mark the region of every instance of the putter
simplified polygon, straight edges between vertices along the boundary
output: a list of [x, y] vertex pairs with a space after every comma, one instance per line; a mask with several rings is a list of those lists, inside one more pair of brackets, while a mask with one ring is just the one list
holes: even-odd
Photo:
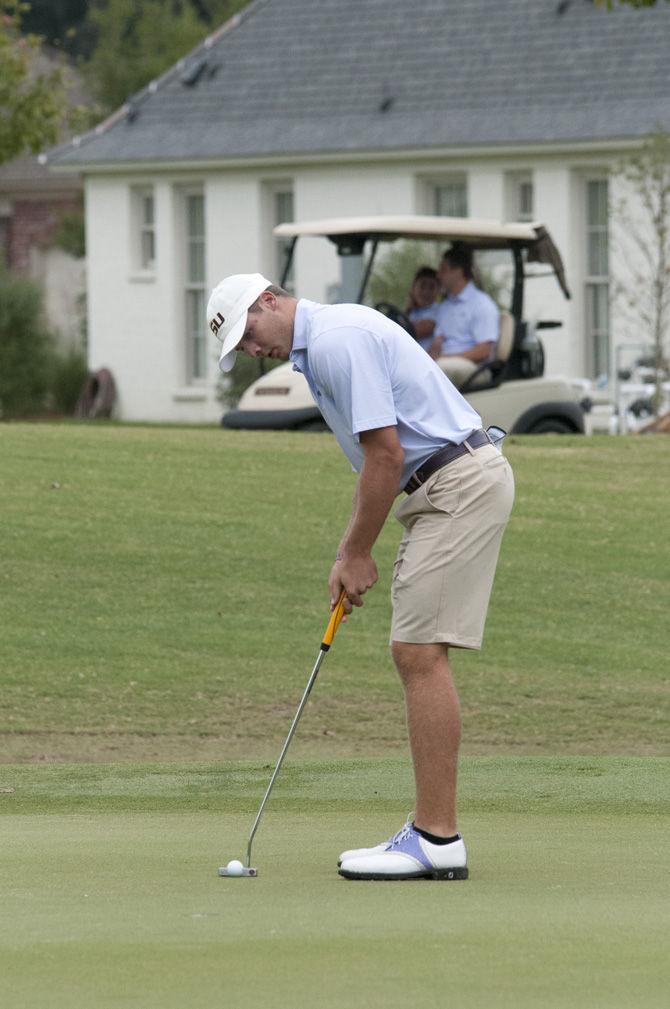
[[218, 875], [222, 877], [235, 876], [247, 876], [254, 877], [258, 875], [258, 869], [251, 867], [251, 852], [253, 840], [269, 797], [304, 708], [317, 676], [324, 657], [330, 648], [336, 632], [345, 614], [344, 603], [346, 594], [343, 589], [333, 610], [314, 666], [268, 786], [250, 833], [247, 846], [246, 865], [242, 866], [238, 862], [234, 871], [230, 871], [232, 863], [218, 869]]

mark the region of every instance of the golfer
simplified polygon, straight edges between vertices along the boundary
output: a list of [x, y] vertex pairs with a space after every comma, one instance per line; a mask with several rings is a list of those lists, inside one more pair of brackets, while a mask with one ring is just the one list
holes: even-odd
[[390, 839], [373, 847], [347, 850], [339, 857], [340, 874], [350, 879], [467, 878], [467, 853], [456, 818], [457, 765], [461, 731], [459, 701], [449, 666], [449, 648], [479, 649], [502, 536], [512, 508], [514, 489], [511, 467], [482, 428], [481, 419], [430, 357], [402, 328], [370, 308], [351, 304], [324, 305], [293, 297], [257, 273], [227, 277], [212, 292], [206, 312], [210, 328], [222, 343], [219, 368], [228, 373], [240, 351], [254, 358], [289, 360], [306, 378], [316, 403], [358, 476], [351, 517], [338, 547], [329, 579], [331, 605], [345, 589], [348, 611], [363, 604], [363, 596], [379, 578], [371, 552], [397, 495], [403, 495], [394, 514], [405, 529], [393, 572], [391, 650], [405, 693], [408, 731], [416, 784], [415, 815]]

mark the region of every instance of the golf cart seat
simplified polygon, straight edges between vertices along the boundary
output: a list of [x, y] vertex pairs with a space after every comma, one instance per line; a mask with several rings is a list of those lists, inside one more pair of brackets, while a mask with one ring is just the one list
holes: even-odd
[[461, 393], [484, 387], [492, 387], [500, 383], [504, 370], [513, 348], [515, 332], [515, 323], [513, 315], [506, 311], [500, 311], [499, 336], [496, 344], [493, 358], [481, 364], [469, 375], [460, 388]]

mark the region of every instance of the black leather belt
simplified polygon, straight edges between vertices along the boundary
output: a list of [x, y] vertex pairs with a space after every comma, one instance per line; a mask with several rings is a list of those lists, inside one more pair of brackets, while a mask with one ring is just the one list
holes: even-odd
[[408, 495], [416, 490], [436, 471], [468, 452], [468, 444], [471, 449], [476, 449], [492, 442], [486, 431], [480, 429], [473, 432], [463, 443], [457, 444], [450, 443], [438, 450], [423, 463], [413, 474], [403, 489]]

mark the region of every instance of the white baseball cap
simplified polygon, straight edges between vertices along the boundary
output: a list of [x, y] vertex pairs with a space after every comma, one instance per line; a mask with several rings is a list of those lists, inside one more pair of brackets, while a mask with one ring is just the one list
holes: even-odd
[[229, 276], [223, 280], [212, 290], [207, 307], [207, 321], [210, 329], [222, 343], [219, 365], [220, 370], [227, 373], [233, 368], [235, 361], [235, 351], [245, 332], [248, 309], [265, 289], [273, 284], [259, 273]]

